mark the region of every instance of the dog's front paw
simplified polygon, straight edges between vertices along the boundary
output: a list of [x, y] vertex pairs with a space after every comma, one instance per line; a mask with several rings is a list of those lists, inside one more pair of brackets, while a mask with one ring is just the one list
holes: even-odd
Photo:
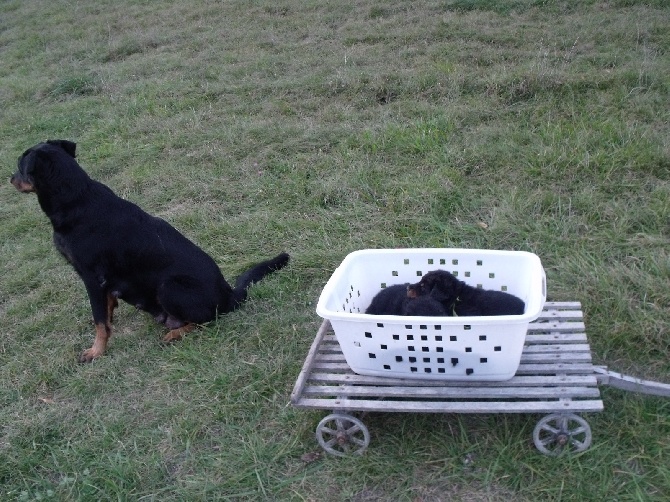
[[89, 363], [103, 354], [99, 351], [92, 347], [82, 352], [77, 362], [82, 363]]

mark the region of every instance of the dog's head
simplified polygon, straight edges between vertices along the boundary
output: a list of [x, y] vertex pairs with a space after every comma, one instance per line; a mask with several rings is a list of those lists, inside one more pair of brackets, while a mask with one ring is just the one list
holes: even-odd
[[54, 179], [63, 177], [61, 170], [72, 164], [78, 166], [74, 160], [75, 156], [76, 144], [66, 140], [49, 140], [44, 143], [40, 143], [26, 150], [18, 159], [18, 168], [15, 174], [11, 177], [10, 181], [15, 188], [21, 192], [28, 193], [34, 192], [39, 193], [47, 188]]
[[455, 303], [460, 293], [462, 284], [455, 276], [448, 272], [443, 270], [435, 270], [425, 274], [419, 282], [408, 286], [407, 293], [408, 297], [413, 298], [424, 296], [429, 296], [446, 306], [451, 305]]

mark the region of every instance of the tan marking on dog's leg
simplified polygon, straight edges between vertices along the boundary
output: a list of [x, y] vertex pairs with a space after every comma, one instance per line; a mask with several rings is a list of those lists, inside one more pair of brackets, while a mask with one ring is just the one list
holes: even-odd
[[96, 326], [96, 335], [92, 347], [84, 351], [79, 358], [80, 363], [90, 362], [99, 357], [102, 356], [106, 348], [107, 342], [111, 335], [111, 325], [103, 323], [98, 323]]
[[184, 334], [194, 330], [197, 326], [191, 323], [192, 324], [187, 324], [179, 328], [171, 330], [167, 333], [163, 339], [163, 343], [171, 343], [182, 339]]
[[111, 294], [108, 294], [107, 301], [107, 315], [108, 323], [111, 325], [113, 321], [113, 315], [114, 309], [118, 307], [118, 302], [117, 297]]

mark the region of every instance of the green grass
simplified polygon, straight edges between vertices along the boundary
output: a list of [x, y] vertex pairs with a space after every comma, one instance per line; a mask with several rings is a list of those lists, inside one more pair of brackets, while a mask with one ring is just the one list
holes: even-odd
[[0, 495], [2, 500], [582, 500], [661, 501], [670, 491], [670, 402], [603, 388], [605, 412], [587, 417], [594, 431], [593, 447], [582, 454], [556, 460], [540, 456], [530, 438], [537, 416], [374, 414], [364, 417], [373, 437], [369, 451], [361, 458], [302, 460], [319, 449], [312, 432], [324, 413], [295, 409], [288, 404], [290, 393], [320, 321], [313, 308], [326, 280], [348, 251], [377, 247], [463, 247], [528, 250], [539, 254], [547, 271], [550, 300], [581, 300], [595, 361], [617, 371], [670, 382], [668, 314], [670, 310], [670, 5], [664, 1], [449, 0], [329, 2], [286, 0], [64, 2], [4, 1], [0, 6], [0, 154], [7, 177], [22, 151], [47, 137], [76, 140], [82, 166], [121, 195], [171, 222], [212, 255], [230, 279], [252, 262], [286, 248], [293, 257], [292, 265], [253, 288], [248, 304], [167, 348], [158, 344], [163, 331], [146, 316], [122, 305], [107, 355], [89, 366], [76, 364], [76, 355], [91, 343], [93, 331], [84, 287], [52, 247], [49, 226], [34, 197], [19, 194], [6, 181], [0, 189]]

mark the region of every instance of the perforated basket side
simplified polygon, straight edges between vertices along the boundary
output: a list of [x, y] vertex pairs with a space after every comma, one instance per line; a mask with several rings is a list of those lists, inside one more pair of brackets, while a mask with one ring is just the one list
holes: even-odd
[[512, 377], [518, 367], [525, 337], [526, 323], [503, 326], [479, 325], [452, 325], [415, 323], [406, 321], [402, 324], [368, 323], [333, 321], [332, 325], [347, 362], [354, 372], [366, 375], [406, 378], [468, 380], [504, 380]]

